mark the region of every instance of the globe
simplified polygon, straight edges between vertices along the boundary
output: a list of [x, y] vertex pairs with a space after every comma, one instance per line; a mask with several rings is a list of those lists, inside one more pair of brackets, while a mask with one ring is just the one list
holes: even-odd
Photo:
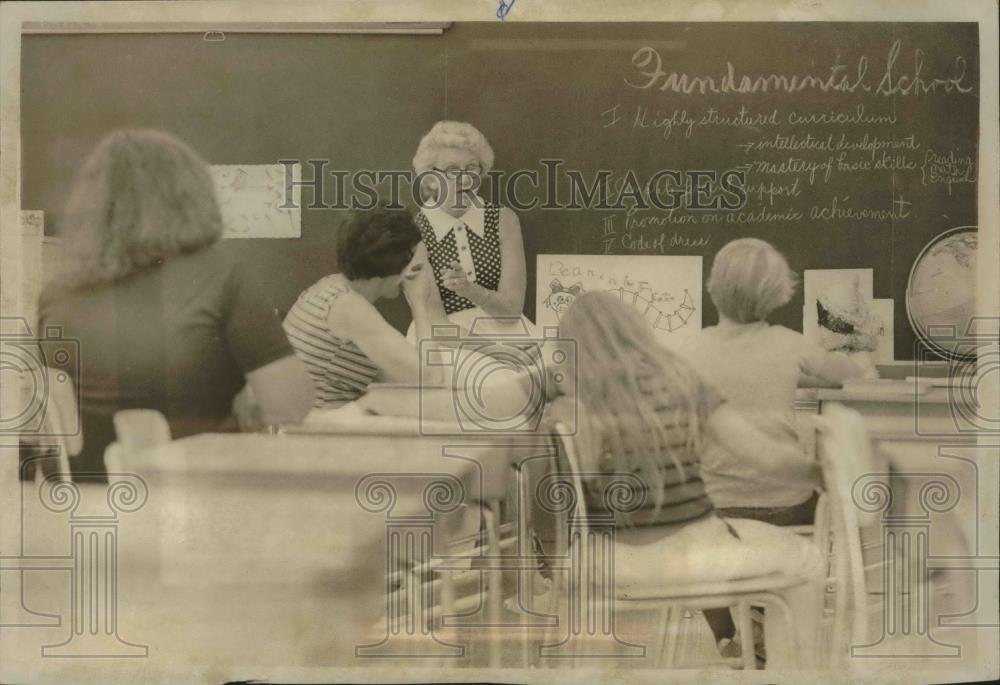
[[957, 360], [968, 359], [975, 354], [974, 347], [969, 347], [966, 336], [975, 313], [976, 263], [978, 244], [977, 228], [973, 226], [961, 226], [944, 232], [929, 242], [916, 259], [910, 273], [906, 294], [906, 310], [911, 324], [919, 339], [935, 352], [948, 359]]

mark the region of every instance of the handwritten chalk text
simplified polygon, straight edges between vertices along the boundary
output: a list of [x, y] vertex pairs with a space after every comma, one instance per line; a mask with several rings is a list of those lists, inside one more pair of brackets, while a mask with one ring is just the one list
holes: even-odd
[[869, 57], [862, 54], [852, 66], [839, 62], [839, 57], [824, 71], [817, 73], [768, 73], [752, 75], [740, 73], [732, 62], [727, 61], [723, 74], [714, 76], [674, 71], [668, 73], [663, 67], [663, 58], [655, 48], [648, 46], [639, 47], [633, 54], [631, 62], [637, 73], [623, 80], [632, 88], [684, 94], [751, 94], [773, 92], [798, 93], [805, 91], [818, 91], [824, 93], [851, 93], [859, 92], [888, 97], [949, 94], [953, 92], [964, 94], [971, 93], [975, 86], [966, 82], [967, 64], [965, 57], [960, 55], [954, 58], [950, 73], [940, 76], [924, 74], [924, 51], [918, 47], [914, 49], [912, 65], [908, 70], [897, 65], [903, 44], [899, 39], [891, 44], [887, 55], [883, 74], [875, 84], [869, 74]]

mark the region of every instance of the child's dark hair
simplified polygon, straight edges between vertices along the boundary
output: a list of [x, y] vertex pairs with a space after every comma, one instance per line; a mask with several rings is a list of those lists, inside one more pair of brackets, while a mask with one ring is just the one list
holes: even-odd
[[349, 279], [354, 280], [399, 275], [412, 258], [416, 246], [422, 237], [411, 215], [405, 210], [377, 209], [355, 212], [340, 226], [337, 245], [337, 260], [340, 271]]

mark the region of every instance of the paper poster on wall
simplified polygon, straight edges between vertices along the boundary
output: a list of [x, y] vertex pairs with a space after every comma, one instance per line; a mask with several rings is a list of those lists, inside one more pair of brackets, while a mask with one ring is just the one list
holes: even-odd
[[[892, 350], [891, 332], [892, 316], [886, 324], [881, 315], [886, 311], [887, 304], [876, 305], [873, 295], [873, 269], [832, 269], [828, 270], [805, 270], [804, 279], [803, 334], [826, 350], [870, 354], [873, 361], [881, 361], [880, 356], [888, 353], [891, 359]], [[879, 346], [887, 333], [890, 339], [887, 347], [879, 353]], [[891, 302], [888, 308], [891, 315]]]
[[675, 344], [701, 328], [702, 257], [695, 256], [556, 255], [539, 254], [536, 261], [536, 323], [539, 328], [558, 325], [559, 319], [581, 293], [596, 290], [607, 292], [638, 309], [662, 343]]
[[42, 243], [44, 236], [44, 212], [36, 210], [22, 210], [21, 215], [21, 282], [22, 314], [27, 320], [33, 331], [37, 331], [38, 302], [44, 282], [44, 278], [42, 254]]
[[849, 316], [859, 314], [860, 301], [869, 302], [873, 299], [873, 269], [825, 269], [823, 270], [808, 270], [804, 271], [803, 286], [804, 305], [803, 314], [803, 332], [807, 337], [820, 343], [826, 329], [835, 324], [838, 315]]
[[291, 176], [286, 178], [286, 167], [280, 164], [266, 165], [239, 164], [235, 165], [212, 165], [211, 170], [222, 215], [224, 229], [223, 238], [297, 238], [301, 236], [301, 198], [300, 194], [301, 166], [297, 164], [291, 166]]

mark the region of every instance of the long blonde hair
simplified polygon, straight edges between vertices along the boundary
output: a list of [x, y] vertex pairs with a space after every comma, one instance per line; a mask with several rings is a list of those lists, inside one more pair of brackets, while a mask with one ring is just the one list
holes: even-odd
[[[577, 358], [576, 399], [583, 409], [580, 413], [589, 428], [592, 448], [610, 454], [614, 471], [636, 473], [654, 494], [657, 508], [662, 504], [664, 480], [661, 470], [664, 456], [670, 458], [685, 479], [681, 455], [673, 446], [678, 434], [671, 438], [670, 423], [684, 436], [684, 449], [695, 452], [699, 449], [701, 432], [706, 416], [703, 384], [691, 367], [656, 340], [651, 328], [634, 307], [625, 304], [609, 293], [594, 291], [579, 296], [560, 320], [559, 337], [574, 341]], [[673, 421], [663, 415], [662, 407], [671, 407]]]
[[63, 240], [64, 268], [59, 280], [62, 286], [77, 287], [115, 281], [179, 253], [196, 251], [217, 241], [222, 233], [222, 220], [211, 175], [205, 162], [185, 143], [173, 135], [158, 130], [120, 130], [107, 135], [92, 151], [77, 175], [68, 200], [60, 231]]

